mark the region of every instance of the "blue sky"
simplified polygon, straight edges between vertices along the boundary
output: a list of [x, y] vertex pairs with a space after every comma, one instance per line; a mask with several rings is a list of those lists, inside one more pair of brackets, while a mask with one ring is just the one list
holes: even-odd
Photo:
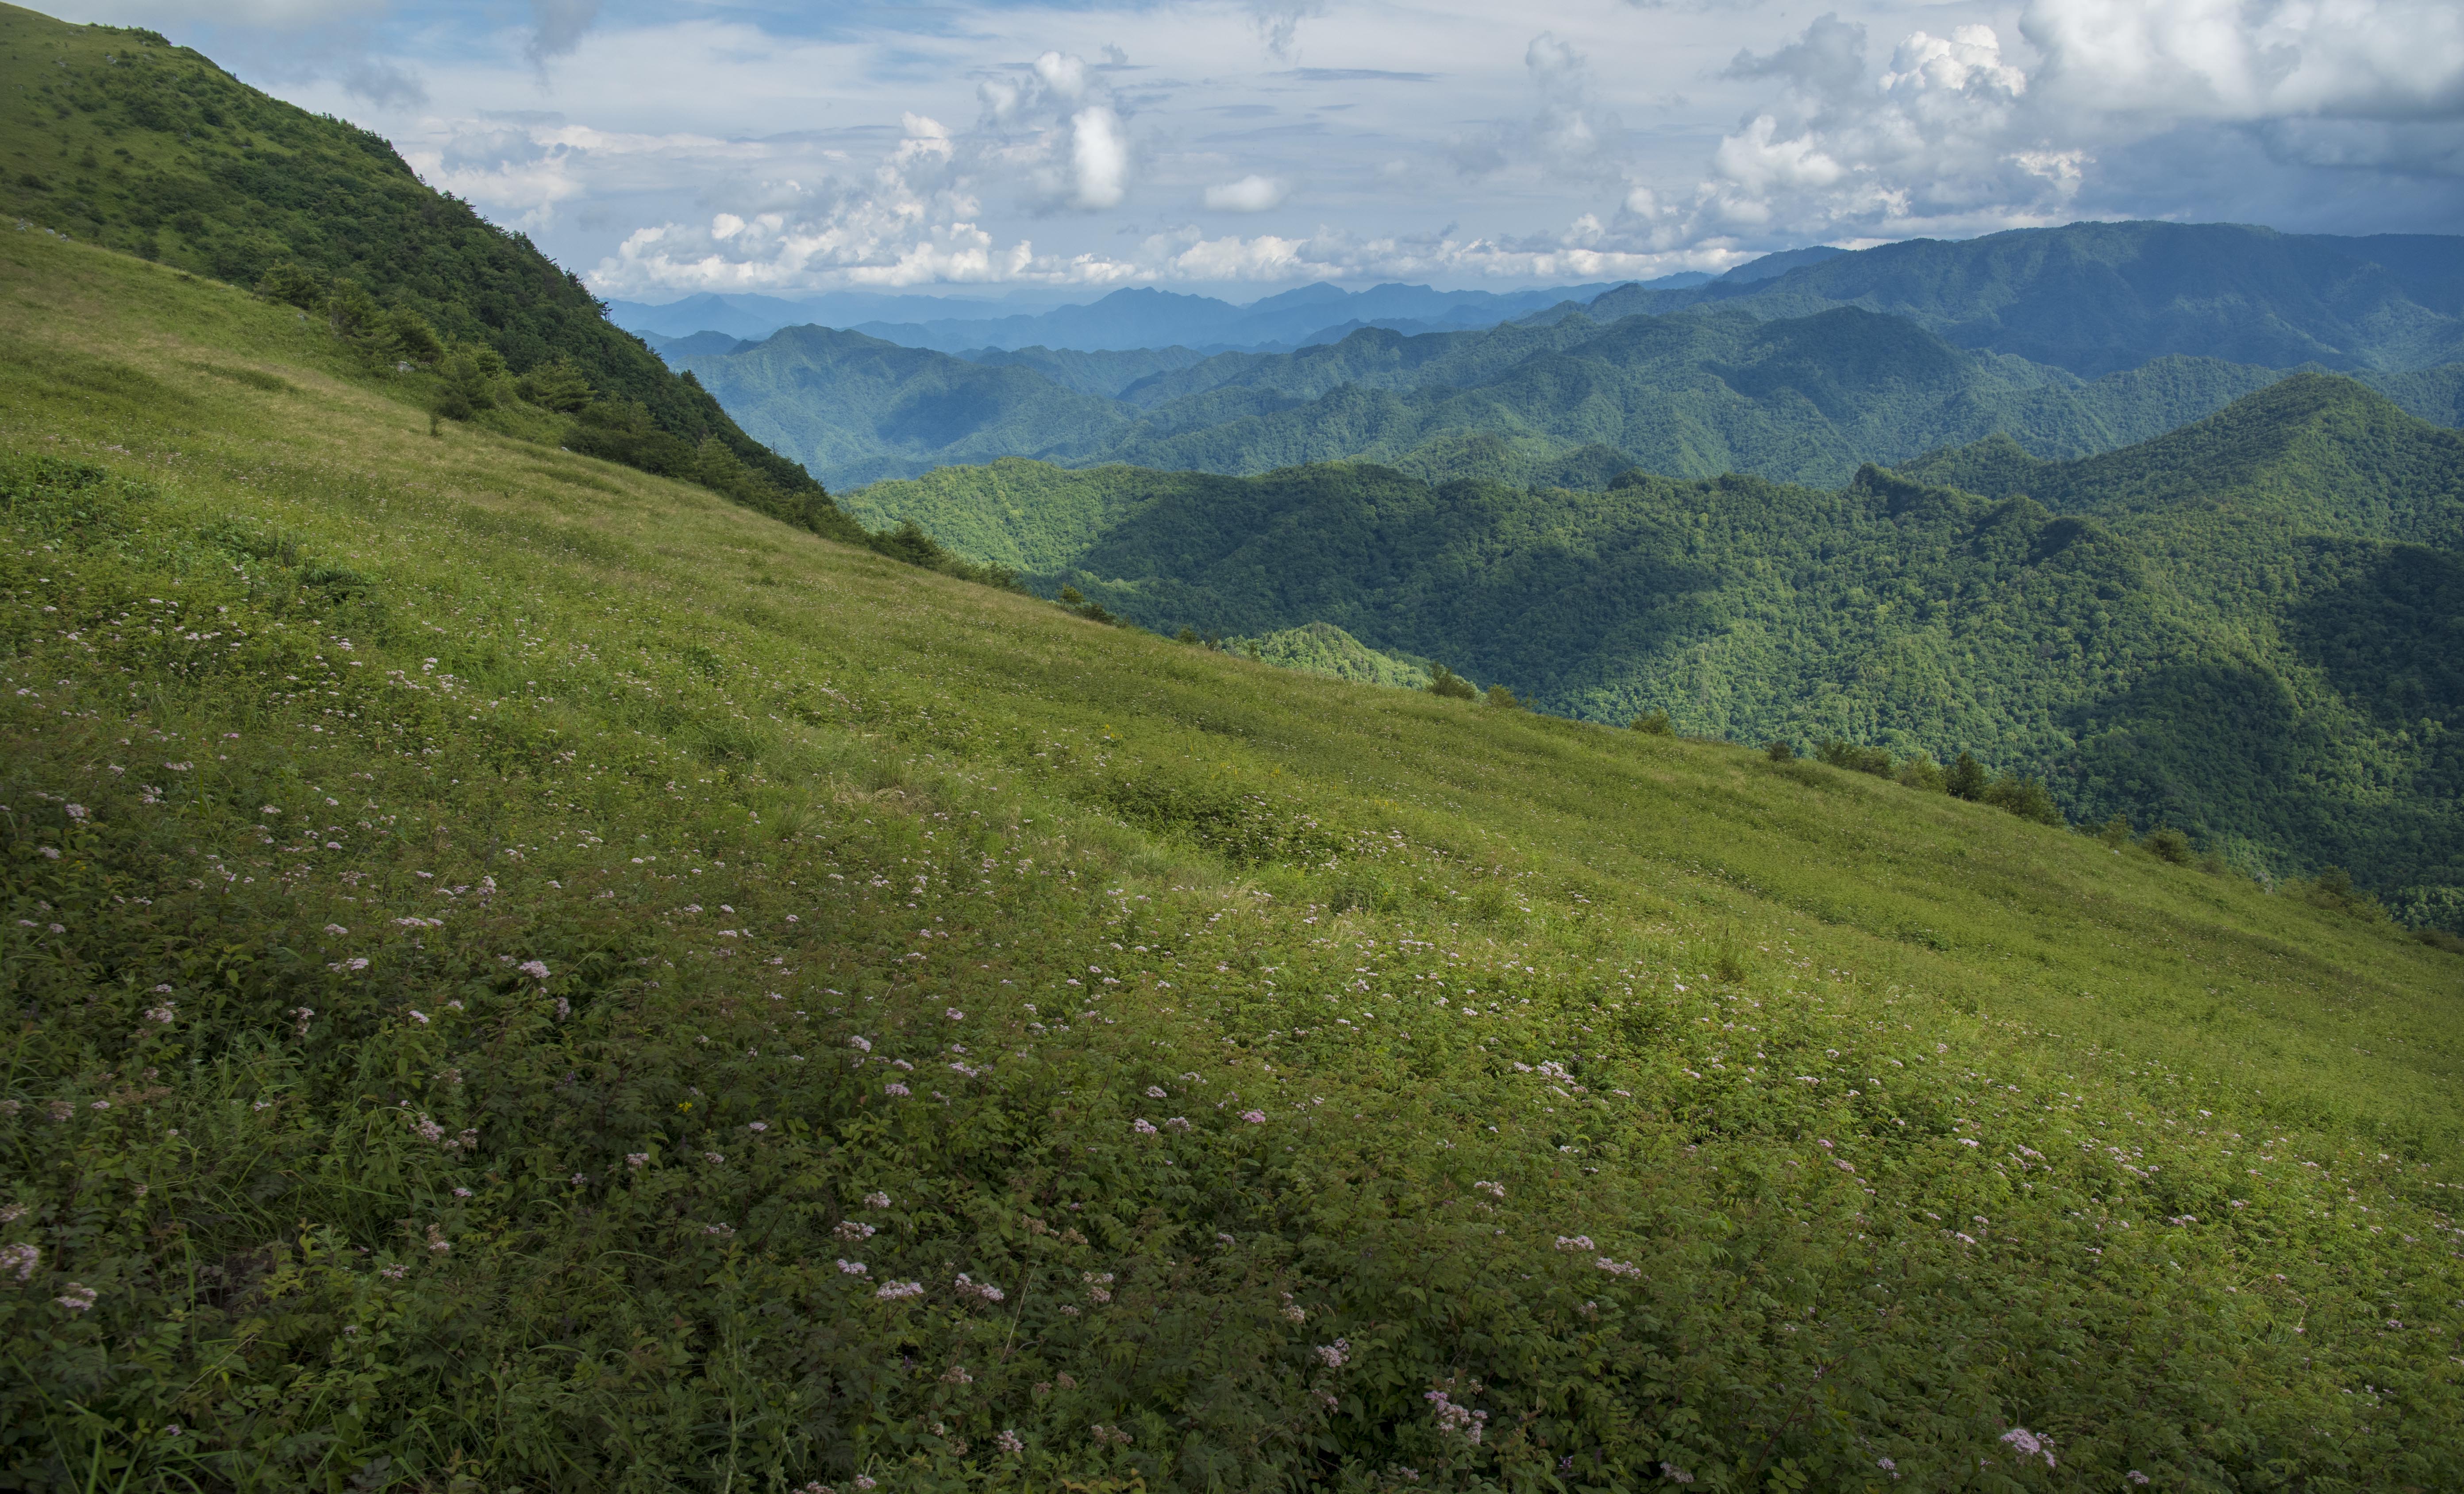
[[656, 300], [711, 289], [786, 295], [834, 289], [1058, 296], [1145, 284], [1249, 297], [1314, 278], [1504, 287], [1721, 269], [1774, 248], [1973, 234], [2094, 217], [2242, 221], [2309, 231], [2464, 231], [2464, 7], [2453, 0], [2030, 0], [1812, 7], [1733, 0], [1187, 0], [1183, 3], [640, 4], [627, 0], [73, 0], [62, 15], [158, 27], [272, 93], [381, 130], [429, 181], [529, 234], [605, 295]]

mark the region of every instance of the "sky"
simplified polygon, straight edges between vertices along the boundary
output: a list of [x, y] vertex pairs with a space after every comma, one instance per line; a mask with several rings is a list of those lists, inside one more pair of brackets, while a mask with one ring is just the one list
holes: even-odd
[[384, 133], [427, 182], [531, 237], [605, 297], [659, 301], [708, 291], [785, 296], [848, 290], [1081, 299], [1128, 285], [1252, 297], [1312, 280], [1504, 289], [1722, 270], [1777, 249], [1980, 234], [2093, 218], [2254, 222], [2298, 232], [2464, 232], [2464, 4], [2456, 0], [1886, 0], [1821, 9], [1788, 0], [960, 0], [906, 4], [605, 0], [71, 0], [49, 7], [69, 19], [153, 26], [274, 95]]

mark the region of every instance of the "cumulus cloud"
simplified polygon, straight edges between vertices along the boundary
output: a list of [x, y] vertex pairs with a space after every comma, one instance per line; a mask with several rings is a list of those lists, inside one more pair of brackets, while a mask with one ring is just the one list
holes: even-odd
[[1203, 196], [1205, 206], [1212, 211], [1256, 212], [1269, 210], [1282, 205], [1288, 194], [1288, 186], [1279, 179], [1253, 173], [1235, 181], [1206, 187]]
[[2464, 114], [2464, 9], [2447, 0], [2030, 0], [2019, 29], [2046, 58], [2039, 82], [2062, 102], [2116, 114], [2239, 121], [2306, 115], [2407, 121]]
[[1043, 54], [1029, 68], [981, 84], [978, 91], [983, 113], [977, 128], [957, 144], [965, 169], [982, 167], [1024, 187], [1030, 208], [1047, 211], [1062, 208], [1095, 212], [1120, 206], [1129, 194], [1134, 153], [1124, 114], [1104, 76], [1078, 56], [1054, 51]]
[[1573, 41], [1544, 32], [1529, 41], [1524, 58], [1527, 75], [1540, 101], [1537, 111], [1529, 118], [1497, 125], [1455, 141], [1449, 152], [1460, 174], [1476, 177], [1523, 168], [1568, 181], [1617, 182], [1628, 174], [1624, 128], [1617, 114], [1600, 103], [1587, 54]]

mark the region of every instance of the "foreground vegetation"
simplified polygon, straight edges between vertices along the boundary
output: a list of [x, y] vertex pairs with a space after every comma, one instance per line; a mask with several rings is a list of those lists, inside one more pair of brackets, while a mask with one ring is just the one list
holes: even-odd
[[447, 423], [277, 305], [39, 233], [0, 236], [0, 976], [12, 1012], [0, 1116], [0, 1478], [38, 1489], [1864, 1488], [2435, 1489], [2459, 1481], [2458, 959], [2309, 901], [1827, 764], [1272, 670], [840, 547], [684, 484]]

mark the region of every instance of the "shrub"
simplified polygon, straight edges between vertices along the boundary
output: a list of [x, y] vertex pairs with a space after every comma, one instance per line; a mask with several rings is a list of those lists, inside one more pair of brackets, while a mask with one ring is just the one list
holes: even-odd
[[326, 282], [322, 277], [295, 261], [282, 261], [271, 267], [257, 283], [256, 294], [269, 300], [292, 305], [304, 311], [315, 309], [326, 295]]
[[1894, 774], [1896, 780], [1905, 786], [1926, 792], [1944, 792], [1946, 772], [1927, 754], [1920, 751], [1903, 761]]
[[1967, 751], [1962, 751], [1945, 774], [1945, 791], [1954, 798], [1969, 801], [1978, 801], [1984, 798], [1988, 783], [1987, 776], [1981, 765]]
[[1427, 687], [1429, 692], [1447, 698], [1469, 700], [1478, 698], [1480, 692], [1471, 682], [1452, 672], [1447, 667], [1441, 663], [1433, 665], [1431, 684]]
[[1494, 683], [1486, 690], [1485, 698], [1487, 705], [1507, 709], [1523, 709], [1523, 704], [1508, 688], [1501, 683]]
[[1888, 752], [1880, 748], [1860, 746], [1834, 736], [1817, 745], [1816, 756], [1820, 760], [1833, 766], [1886, 778], [1892, 775], [1892, 763]]
[[2117, 849], [2130, 843], [2134, 836], [2134, 830], [2126, 815], [2115, 814], [2098, 832], [2098, 839], [2106, 846]]
[[2146, 848], [2160, 859], [2174, 865], [2189, 865], [2193, 858], [2193, 848], [2188, 836], [2177, 828], [2160, 827], [2150, 832], [2142, 843]]
[[[1062, 607], [1089, 620], [1118, 626], [1120, 620], [1100, 604], [1088, 599], [1072, 585], [1065, 584], [1060, 588], [1057, 601]], [[910, 520], [906, 528], [913, 528]]]
[[522, 398], [542, 407], [567, 413], [579, 410], [590, 403], [594, 395], [593, 389], [579, 368], [568, 358], [560, 357], [522, 375], [517, 386]]
[[1671, 717], [1665, 710], [1656, 710], [1636, 718], [1630, 725], [1631, 730], [1647, 735], [1661, 736], [1673, 736], [1675, 733]]
[[1988, 785], [1981, 796], [1982, 802], [1991, 804], [2025, 820], [2060, 827], [2067, 823], [2047, 788], [2035, 779], [2006, 774]]
[[1766, 758], [1774, 762], [1791, 762], [1795, 760], [1797, 755], [1793, 744], [1785, 738], [1773, 738], [1765, 748]]

